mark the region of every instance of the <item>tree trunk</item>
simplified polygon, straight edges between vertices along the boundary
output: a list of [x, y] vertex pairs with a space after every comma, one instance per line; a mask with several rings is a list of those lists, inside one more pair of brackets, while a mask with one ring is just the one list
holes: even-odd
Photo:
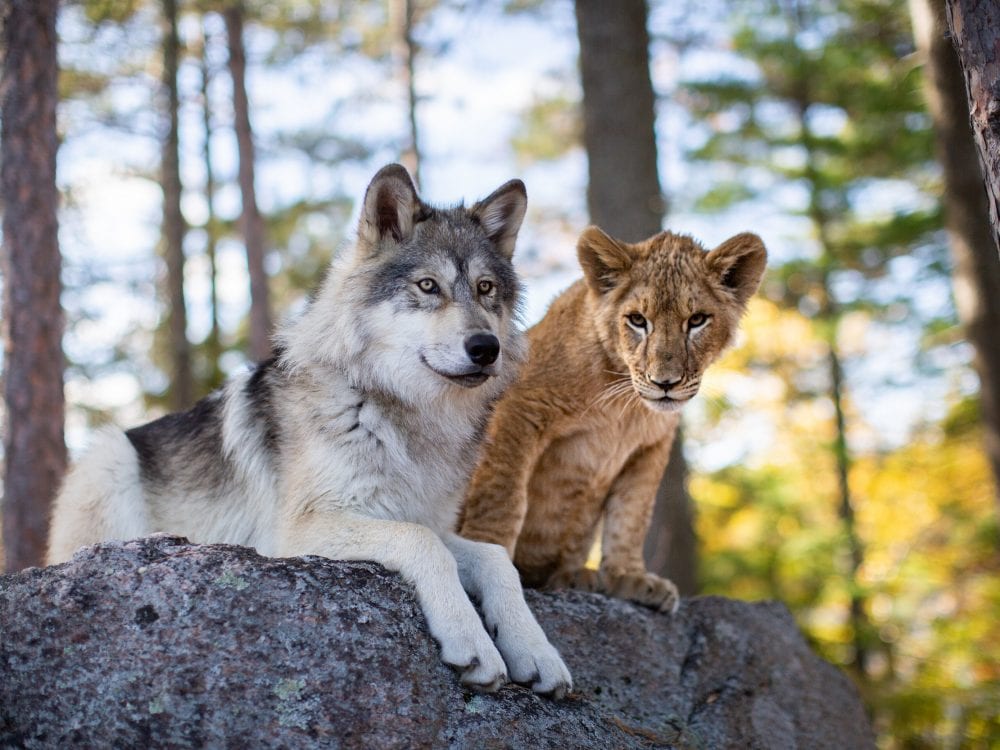
[[[627, 0], [611, 3], [600, 0], [577, 0], [575, 7], [580, 50], [580, 68], [583, 93], [584, 144], [588, 155], [588, 209], [591, 221], [615, 237], [632, 242], [641, 240], [661, 231], [665, 207], [658, 176], [655, 130], [655, 98], [650, 77], [646, 4], [644, 0]], [[686, 469], [681, 441], [678, 435], [658, 496], [653, 521], [644, 551], [649, 569], [685, 586], [688, 594], [693, 592], [697, 553], [693, 528], [691, 502], [684, 483]], [[665, 530], [658, 527], [665, 521], [678, 526]]]
[[947, 35], [944, 0], [911, 0], [910, 5], [917, 45], [925, 61], [925, 93], [934, 123], [938, 159], [942, 166], [944, 181], [942, 198], [954, 265], [953, 280], [957, 312], [975, 352], [974, 365], [980, 380], [980, 396], [987, 454], [993, 471], [997, 498], [1000, 503], [1000, 349], [995, 342], [1000, 327], [1000, 265], [991, 231], [987, 196], [984, 190], [979, 158], [969, 126], [969, 106], [965, 93], [961, 66]]
[[7, 573], [42, 564], [46, 545], [48, 510], [67, 466], [63, 432], [64, 416], [61, 287], [61, 260], [58, 242], [56, 171], [57, 134], [56, 123], [58, 64], [56, 26], [58, 0], [12, 0], [6, 6], [3, 20], [2, 129], [0, 136], [0, 186], [3, 202], [3, 310], [6, 423], [4, 446], [5, 465], [3, 515], [3, 545]]
[[848, 588], [852, 649], [851, 664], [861, 679], [865, 679], [871, 658], [870, 639], [872, 628], [867, 615], [865, 595], [859, 583], [859, 574], [864, 558], [864, 547], [857, 528], [853, 496], [850, 484], [851, 455], [847, 439], [845, 407], [847, 388], [844, 378], [843, 364], [838, 342], [841, 314], [831, 289], [830, 269], [836, 265], [836, 247], [830, 231], [831, 218], [822, 200], [823, 180], [817, 165], [817, 139], [810, 126], [809, 110], [812, 106], [812, 81], [807, 76], [799, 81], [799, 98], [796, 103], [800, 141], [806, 157], [804, 173], [809, 190], [809, 203], [807, 213], [820, 246], [821, 255], [818, 261], [819, 277], [816, 282], [819, 306], [816, 322], [827, 345], [827, 360], [830, 383], [829, 395], [834, 408], [834, 436], [832, 448], [837, 486], [837, 512], [842, 524], [846, 544], [847, 568], [843, 572]]
[[408, 113], [408, 142], [401, 155], [401, 162], [411, 174], [418, 190], [421, 186], [421, 156], [419, 148], [419, 136], [417, 114], [418, 101], [415, 83], [415, 66], [418, 47], [413, 35], [415, 20], [414, 0], [396, 0], [394, 8], [399, 17], [398, 22], [400, 26], [400, 50], [399, 55], [402, 59], [402, 74], [407, 91]]
[[211, 72], [209, 66], [207, 51], [208, 37], [204, 34], [200, 62], [202, 109], [204, 136], [203, 156], [205, 169], [205, 182], [204, 189], [207, 212], [205, 227], [206, 237], [205, 251], [209, 267], [210, 310], [211, 320], [210, 330], [205, 345], [205, 355], [207, 359], [206, 377], [208, 390], [219, 387], [225, 379], [219, 364], [222, 350], [218, 310], [217, 275], [217, 219], [215, 211], [215, 181], [212, 157], [211, 140], [213, 131], [210, 92]]
[[[865, 597], [859, 586], [859, 574], [864, 558], [864, 551], [857, 527], [853, 498], [849, 482], [851, 459], [847, 443], [844, 403], [845, 388], [841, 358], [837, 340], [838, 325], [834, 322], [830, 328], [828, 359], [831, 381], [831, 399], [834, 405], [835, 425], [834, 449], [838, 494], [838, 515], [843, 523], [848, 551], [848, 568], [846, 576], [850, 584], [849, 601], [849, 613], [852, 630], [852, 664], [862, 677], [867, 675], [871, 658], [869, 643], [872, 628], [867, 614]], [[832, 322], [838, 320], [830, 296], [828, 278], [824, 278], [824, 294], [828, 307], [826, 314]]]
[[576, 0], [576, 13], [580, 50], [580, 65], [583, 94], [584, 143], [588, 157], [588, 209], [591, 221], [616, 238], [630, 242], [642, 240], [660, 231], [665, 208], [658, 177], [655, 132], [655, 101], [649, 71], [647, 8], [644, 0], [627, 0], [611, 3], [600, 0]]
[[954, 44], [963, 67], [972, 129], [983, 169], [993, 240], [996, 251], [1000, 254], [1000, 5], [994, 0], [946, 0], [947, 18]]
[[179, 96], [177, 79], [180, 48], [178, 31], [177, 0], [162, 0], [165, 25], [163, 82], [167, 95], [167, 110], [168, 126], [163, 148], [162, 166], [164, 255], [166, 263], [169, 304], [169, 337], [172, 368], [171, 404], [174, 411], [186, 409], [194, 402], [194, 384], [191, 363], [191, 348], [187, 336], [186, 304], [184, 290], [184, 240], [187, 228], [181, 209], [182, 188], [179, 163], [179, 128], [178, 124]]
[[242, 2], [234, 2], [225, 8], [224, 15], [228, 38], [229, 54], [229, 66], [233, 84], [234, 123], [237, 139], [239, 158], [239, 181], [242, 199], [241, 225], [246, 246], [251, 298], [249, 335], [249, 351], [252, 359], [261, 362], [270, 356], [271, 319], [267, 276], [264, 266], [266, 248], [264, 223], [257, 205], [255, 187], [255, 155], [245, 78], [246, 60], [243, 38], [244, 10]]

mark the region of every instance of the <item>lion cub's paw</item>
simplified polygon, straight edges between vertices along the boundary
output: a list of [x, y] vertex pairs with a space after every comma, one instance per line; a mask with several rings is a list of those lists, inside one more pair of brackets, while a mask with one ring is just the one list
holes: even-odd
[[603, 570], [598, 573], [599, 590], [611, 596], [629, 600], [665, 612], [675, 613], [680, 603], [678, 590], [672, 581], [649, 572], [623, 572]]
[[460, 673], [460, 681], [467, 687], [478, 692], [494, 692], [507, 682], [507, 675], [505, 662], [485, 631], [480, 628], [482, 635], [470, 638], [448, 638], [440, 640], [442, 661]]
[[587, 568], [557, 571], [546, 581], [545, 588], [550, 590], [570, 588], [594, 592], [601, 590], [597, 571]]

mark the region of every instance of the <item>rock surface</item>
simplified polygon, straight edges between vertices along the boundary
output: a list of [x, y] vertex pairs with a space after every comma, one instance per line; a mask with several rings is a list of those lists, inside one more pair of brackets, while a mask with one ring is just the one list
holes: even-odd
[[64, 565], [0, 577], [0, 747], [166, 747], [499, 748], [798, 748], [810, 750], [874, 747], [872, 734], [856, 692], [844, 675], [811, 652], [784, 607], [707, 597], [685, 600], [674, 617], [583, 592], [528, 593], [529, 603], [572, 671], [576, 692], [558, 703], [512, 685], [491, 696], [467, 693], [439, 658], [410, 587], [375, 564], [335, 562], [318, 558], [268, 559], [240, 546], [194, 546], [179, 538], [162, 536], [89, 548]]

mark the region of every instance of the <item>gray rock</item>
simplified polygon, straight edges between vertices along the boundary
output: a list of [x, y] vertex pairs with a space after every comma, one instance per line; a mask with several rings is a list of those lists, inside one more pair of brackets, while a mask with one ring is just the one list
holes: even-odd
[[659, 614], [631, 604], [581, 592], [527, 593], [529, 603], [574, 674], [575, 692], [563, 702], [540, 698], [521, 686], [508, 686], [492, 696], [468, 693], [439, 658], [411, 589], [397, 576], [374, 564], [338, 562], [317, 558], [268, 559], [246, 548], [221, 545], [197, 546], [175, 537], [160, 536], [125, 544], [109, 543], [86, 549], [64, 565], [0, 577], [0, 747], [54, 748], [85, 747], [571, 748], [744, 748], [817, 750], [874, 747], [872, 733], [856, 692], [845, 676], [810, 651], [783, 605], [752, 604], [711, 597], [685, 600], [676, 616]]

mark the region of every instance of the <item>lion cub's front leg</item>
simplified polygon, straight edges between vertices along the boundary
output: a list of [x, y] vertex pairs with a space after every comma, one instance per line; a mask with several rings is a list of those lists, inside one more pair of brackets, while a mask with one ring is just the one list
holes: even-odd
[[[567, 523], [556, 569], [544, 577], [544, 587], [548, 589], [574, 588], [626, 599], [663, 611], [675, 611], [679, 601], [677, 589], [672, 582], [646, 570], [642, 551], [649, 524], [656, 492], [666, 457], [669, 453], [669, 441], [638, 449], [625, 464], [609, 489], [606, 497], [594, 496], [582, 470], [578, 474], [578, 485], [564, 489], [566, 507], [572, 508], [574, 518]], [[586, 567], [598, 520], [603, 513], [602, 556], [599, 571]], [[520, 548], [530, 538], [526, 534], [519, 542], [519, 566], [526, 553]]]
[[676, 586], [669, 580], [647, 571], [642, 555], [644, 543], [649, 527], [657, 489], [668, 458], [673, 436], [668, 439], [640, 449], [630, 458], [611, 487], [607, 500], [602, 541], [602, 557], [597, 579], [597, 589], [609, 595], [630, 600], [663, 611], [675, 612], [679, 604], [679, 596]]
[[[679, 604], [679, 596], [676, 586], [669, 580], [646, 570], [642, 554], [643, 546], [648, 530], [657, 488], [670, 448], [670, 440], [639, 449], [627, 462], [611, 486], [604, 505], [604, 522], [601, 549], [602, 554], [599, 571], [585, 567], [593, 534], [569, 534], [562, 550], [559, 567], [546, 579], [545, 587], [550, 589], [573, 588], [596, 592], [632, 601], [662, 611], [675, 612]], [[572, 506], [578, 514], [584, 514], [587, 508], [598, 509], [601, 504], [576, 501]], [[596, 518], [588, 522], [592, 529]]]

